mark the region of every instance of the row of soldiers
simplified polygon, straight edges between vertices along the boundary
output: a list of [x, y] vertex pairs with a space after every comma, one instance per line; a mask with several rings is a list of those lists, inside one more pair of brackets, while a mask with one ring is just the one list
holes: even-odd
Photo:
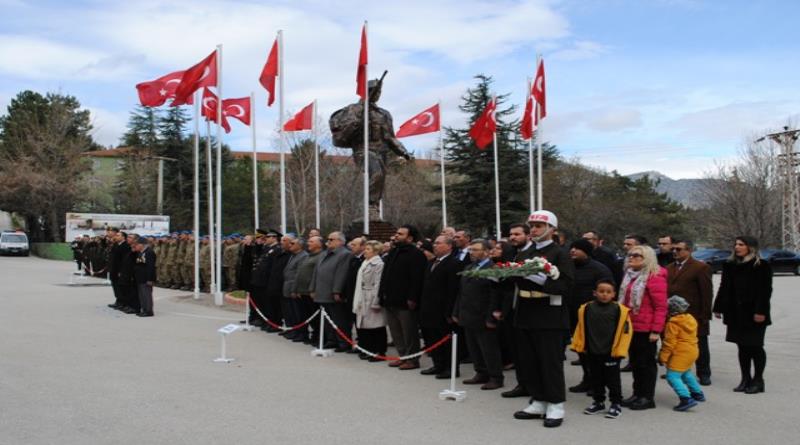
[[[157, 266], [158, 287], [185, 290], [194, 289], [194, 238], [191, 231], [182, 231], [167, 236], [154, 238], [150, 240], [153, 249], [159, 259]], [[222, 257], [223, 279], [223, 289], [229, 291], [237, 289], [237, 279], [241, 262], [241, 235], [234, 234], [223, 239], [223, 253]], [[209, 291], [211, 272], [211, 246], [208, 237], [204, 236], [200, 240], [199, 260], [201, 281], [200, 288], [205, 292]]]

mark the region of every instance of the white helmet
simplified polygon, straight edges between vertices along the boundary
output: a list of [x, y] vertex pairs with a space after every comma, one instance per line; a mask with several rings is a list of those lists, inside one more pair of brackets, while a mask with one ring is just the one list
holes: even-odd
[[558, 228], [558, 220], [555, 214], [549, 211], [545, 210], [538, 210], [530, 215], [528, 219], [528, 224], [536, 222], [542, 222], [546, 223], [550, 225], [554, 228]]

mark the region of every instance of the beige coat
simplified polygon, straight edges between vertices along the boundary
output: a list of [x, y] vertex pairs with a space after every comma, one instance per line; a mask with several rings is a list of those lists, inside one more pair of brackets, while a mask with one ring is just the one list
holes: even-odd
[[356, 315], [356, 328], [368, 329], [381, 328], [386, 326], [386, 316], [385, 311], [379, 303], [378, 294], [384, 264], [382, 259], [377, 255], [363, 262], [358, 272], [353, 300], [353, 311]]

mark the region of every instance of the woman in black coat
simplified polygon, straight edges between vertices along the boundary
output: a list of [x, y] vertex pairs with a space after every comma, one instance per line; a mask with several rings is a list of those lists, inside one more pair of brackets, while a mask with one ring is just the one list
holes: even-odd
[[[770, 300], [772, 292], [772, 271], [770, 265], [759, 258], [757, 239], [747, 236], [736, 237], [733, 257], [723, 265], [721, 284], [713, 308], [716, 318], [722, 318], [727, 328], [726, 341], [737, 344], [741, 375], [741, 382], [733, 391], [754, 394], [764, 391], [763, 373], [766, 363], [766, 354], [763, 346], [766, 327], [771, 324], [770, 311]], [[754, 368], [754, 373], [751, 377], [751, 362]]]

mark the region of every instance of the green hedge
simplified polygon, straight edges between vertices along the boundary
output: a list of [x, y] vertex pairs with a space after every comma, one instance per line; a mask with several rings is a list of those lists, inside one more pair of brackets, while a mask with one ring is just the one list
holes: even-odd
[[67, 243], [31, 243], [31, 253], [42, 258], [67, 261], [73, 261], [73, 254], [69, 244]]

